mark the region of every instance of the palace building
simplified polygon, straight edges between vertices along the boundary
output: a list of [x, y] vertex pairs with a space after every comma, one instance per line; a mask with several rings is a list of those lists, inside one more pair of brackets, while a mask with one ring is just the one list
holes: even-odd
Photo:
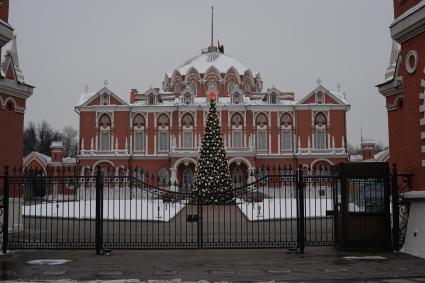
[[259, 174], [267, 175], [267, 167], [279, 167], [288, 172], [300, 165], [325, 173], [334, 164], [347, 160], [346, 112], [350, 109], [342, 90], [331, 91], [321, 85], [320, 78], [317, 86], [302, 98], [297, 100], [293, 92], [286, 92], [273, 88], [263, 90], [263, 81], [260, 74], [224, 52], [223, 47], [210, 45], [198, 55], [188, 60], [171, 72], [165, 74], [161, 88], [151, 88], [144, 91], [132, 89], [127, 102], [110, 89], [106, 81], [103, 88], [94, 93], [84, 92], [76, 109], [80, 120], [80, 151], [78, 157], [79, 165], [92, 167], [101, 166], [133, 168], [137, 174], [143, 175], [147, 172], [157, 175], [160, 179], [187, 186], [191, 184], [208, 110], [208, 93], [214, 91], [217, 95], [217, 104], [224, 142], [227, 151], [233, 183], [246, 182], [255, 168], [261, 168]]

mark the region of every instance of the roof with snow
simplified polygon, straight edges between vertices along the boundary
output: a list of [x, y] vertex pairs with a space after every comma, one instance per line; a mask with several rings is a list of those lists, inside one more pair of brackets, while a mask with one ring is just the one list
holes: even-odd
[[[177, 68], [177, 70], [180, 74], [184, 75], [188, 72], [191, 67], [195, 68], [200, 74], [204, 73], [212, 66], [218, 69], [219, 73], [226, 73], [233, 66], [239, 74], [242, 75], [250, 69], [238, 60], [230, 56], [223, 53], [217, 52], [207, 52], [189, 59]], [[168, 75], [171, 76], [171, 74]]]

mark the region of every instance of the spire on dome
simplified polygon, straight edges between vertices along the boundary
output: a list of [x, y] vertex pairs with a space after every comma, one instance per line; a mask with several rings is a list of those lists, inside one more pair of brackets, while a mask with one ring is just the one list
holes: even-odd
[[214, 8], [212, 5], [211, 10], [211, 45], [209, 46], [213, 47], [213, 31], [214, 25], [213, 21], [214, 15]]

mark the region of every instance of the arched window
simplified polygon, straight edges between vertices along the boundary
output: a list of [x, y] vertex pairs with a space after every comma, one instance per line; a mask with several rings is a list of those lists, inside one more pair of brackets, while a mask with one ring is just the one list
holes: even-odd
[[155, 99], [154, 94], [149, 94], [148, 97], [148, 104], [150, 105], [154, 105], [155, 103]]
[[174, 90], [176, 93], [180, 93], [181, 91], [181, 87], [179, 83], [178, 83], [174, 86]]
[[241, 115], [237, 113], [233, 115], [231, 120], [232, 128], [232, 147], [235, 148], [239, 148], [243, 146], [243, 126], [242, 128], [243, 123], [243, 119]]
[[241, 188], [243, 185], [243, 173], [240, 167], [238, 167], [234, 169], [232, 175], [232, 181], [234, 188]]
[[288, 151], [292, 150], [292, 117], [287, 113], [286, 113], [281, 116], [280, 125], [281, 123], [281, 135], [280, 139], [281, 143], [281, 150], [284, 151]]
[[217, 83], [214, 81], [209, 81], [208, 84], [208, 89], [211, 90], [217, 90]]
[[14, 111], [14, 104], [10, 101], [8, 102], [7, 102], [6, 106], [6, 110], [10, 112]]
[[100, 130], [100, 140], [99, 144], [100, 150], [109, 150], [111, 149], [110, 144], [110, 139], [111, 121], [110, 117], [106, 114], [104, 114], [100, 116], [98, 123]]
[[193, 127], [194, 123], [193, 118], [190, 114], [185, 114], [182, 118], [182, 142], [183, 148], [193, 148]]
[[159, 184], [162, 185], [167, 185], [169, 182], [169, 173], [167, 169], [163, 167], [158, 171]]
[[268, 147], [267, 130], [267, 125], [268, 121], [266, 116], [262, 113], [257, 116], [256, 122], [257, 132], [257, 143], [256, 143], [258, 152], [259, 151], [267, 151]]
[[250, 92], [251, 91], [251, 87], [249, 83], [244, 83], [243, 88], [244, 92]]
[[136, 167], [135, 172], [135, 176], [136, 180], [144, 182], [142, 181], [146, 181], [144, 179], [144, 172], [143, 168], [139, 167]]
[[183, 186], [185, 189], [189, 189], [191, 186], [193, 182], [193, 173], [190, 167], [186, 167], [183, 173]]
[[191, 89], [193, 95], [196, 96], [197, 90], [197, 86], [195, 81], [193, 81], [189, 84], [189, 88]]
[[326, 136], [327, 134], [326, 127], [327, 123], [327, 119], [324, 113], [320, 112], [318, 113], [317, 113], [314, 119], [315, 129], [315, 148], [318, 149], [326, 149], [327, 147], [327, 140]]
[[158, 151], [169, 151], [169, 126], [170, 124], [168, 116], [164, 114], [161, 114], [158, 119]]
[[143, 116], [139, 114], [133, 119], [134, 139], [134, 150], [137, 151], [144, 151], [145, 149], [145, 120]]
[[228, 88], [228, 93], [230, 94], [235, 86], [236, 86], [236, 83], [234, 81], [230, 80], [229, 80], [227, 84]]

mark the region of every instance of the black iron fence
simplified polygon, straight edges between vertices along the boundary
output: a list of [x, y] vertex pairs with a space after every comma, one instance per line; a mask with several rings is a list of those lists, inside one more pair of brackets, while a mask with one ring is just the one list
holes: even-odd
[[[189, 185], [181, 186], [175, 182], [157, 175], [128, 168], [106, 168], [94, 170], [83, 168], [57, 168], [47, 172], [14, 170], [10, 172], [6, 169], [0, 181], [3, 187], [3, 206], [4, 215], [2, 248], [4, 252], [8, 249], [95, 249], [98, 255], [106, 249], [174, 249], [247, 248], [287, 248], [303, 253], [306, 246], [334, 246], [339, 240], [339, 235], [344, 219], [340, 217], [343, 206], [356, 212], [377, 213], [382, 203], [370, 201], [378, 198], [382, 187], [378, 181], [358, 181], [358, 186], [351, 186], [351, 195], [347, 193], [340, 176], [328, 175], [321, 171], [299, 168], [293, 172], [279, 168], [259, 168], [251, 173], [245, 181], [235, 183], [232, 189], [236, 201], [223, 205], [204, 205], [193, 200]], [[363, 198], [369, 194], [368, 202]]]

